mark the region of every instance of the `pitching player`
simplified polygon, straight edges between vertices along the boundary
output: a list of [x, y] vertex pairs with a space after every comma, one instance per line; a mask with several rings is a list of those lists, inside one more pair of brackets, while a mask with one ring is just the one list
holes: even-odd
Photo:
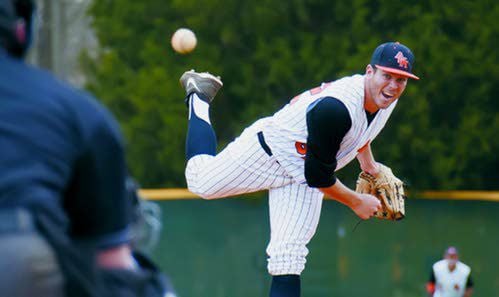
[[469, 266], [459, 261], [458, 250], [453, 246], [447, 248], [444, 255], [444, 259], [437, 262], [433, 265], [430, 277], [430, 279], [427, 284], [428, 297], [471, 297], [473, 292], [473, 282], [471, 276], [471, 270]]
[[208, 73], [185, 72], [180, 80], [186, 91], [189, 110], [189, 120], [186, 147], [187, 164], [185, 174], [189, 190], [206, 199], [212, 199], [269, 189], [269, 204], [271, 236], [267, 249], [269, 273], [273, 276], [270, 297], [300, 296], [300, 275], [304, 268], [308, 252], [307, 245], [316, 231], [320, 215], [322, 199], [325, 194], [348, 206], [362, 219], [369, 219], [380, 207], [380, 202], [374, 196], [357, 193], [344, 185], [335, 177], [334, 172], [342, 168], [355, 158], [359, 161], [361, 169], [375, 176], [379, 167], [373, 157], [370, 144], [384, 126], [406, 87], [409, 78], [418, 79], [412, 72], [415, 57], [409, 48], [395, 41], [379, 45], [375, 50], [364, 74], [345, 77], [301, 93], [273, 115], [258, 120], [246, 129], [220, 153], [216, 155], [216, 137], [209, 118], [209, 107], [217, 92], [222, 86], [222, 80]]

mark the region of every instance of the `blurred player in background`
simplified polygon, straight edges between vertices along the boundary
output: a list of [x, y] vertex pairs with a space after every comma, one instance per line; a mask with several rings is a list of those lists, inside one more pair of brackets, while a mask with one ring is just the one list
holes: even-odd
[[27, 65], [23, 59], [32, 41], [35, 6], [34, 0], [0, 0], [0, 169], [0, 295], [9, 297], [42, 296], [164, 296], [163, 278], [152, 263], [142, 256], [134, 257], [130, 246], [134, 188], [127, 187], [127, 173], [122, 136], [114, 117], [93, 98], [57, 80], [50, 74]]
[[212, 199], [269, 189], [269, 204], [271, 236], [267, 249], [269, 273], [273, 276], [270, 297], [300, 296], [300, 275], [304, 268], [308, 252], [307, 245], [315, 233], [319, 220], [323, 195], [327, 195], [348, 206], [362, 219], [369, 219], [381, 206], [377, 198], [368, 194], [360, 194], [346, 187], [333, 174], [357, 157], [362, 170], [374, 176], [378, 173], [378, 163], [374, 160], [370, 144], [384, 126], [406, 87], [409, 78], [418, 79], [412, 72], [414, 57], [410, 49], [400, 43], [388, 42], [377, 47], [363, 75], [356, 75], [329, 82], [298, 95], [287, 105], [272, 116], [256, 121], [222, 151], [216, 155], [216, 137], [209, 118], [209, 106], [222, 84], [222, 80], [208, 73], [185, 72], [180, 80], [186, 91], [189, 110], [189, 121], [186, 145], [186, 178], [189, 190], [206, 199]]
[[427, 284], [428, 297], [471, 297], [473, 292], [473, 282], [471, 276], [471, 270], [469, 266], [459, 261], [459, 257], [458, 250], [452, 246], [447, 248], [444, 254], [444, 259], [441, 260], [435, 263], [432, 267], [430, 278]]

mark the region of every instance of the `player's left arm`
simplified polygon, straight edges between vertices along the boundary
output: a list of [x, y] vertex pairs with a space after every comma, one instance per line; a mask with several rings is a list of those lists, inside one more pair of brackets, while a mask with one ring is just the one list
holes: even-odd
[[466, 288], [465, 292], [463, 297], [471, 297], [473, 292], [473, 288]]
[[382, 211], [376, 213], [375, 216], [382, 219], [399, 220], [405, 218], [405, 198], [403, 182], [395, 176], [390, 168], [382, 164], [375, 161], [369, 143], [368, 143], [358, 152], [357, 157], [362, 171], [358, 176], [356, 191], [360, 193], [375, 193], [375, 196], [382, 201]]
[[357, 155], [357, 159], [359, 162], [361, 170], [373, 176], [376, 176], [379, 170], [378, 164], [375, 160], [371, 149], [371, 145], [369, 141], [362, 149], [361, 149]]
[[473, 281], [470, 274], [467, 280], [466, 287], [464, 295], [464, 297], [471, 297], [473, 292]]

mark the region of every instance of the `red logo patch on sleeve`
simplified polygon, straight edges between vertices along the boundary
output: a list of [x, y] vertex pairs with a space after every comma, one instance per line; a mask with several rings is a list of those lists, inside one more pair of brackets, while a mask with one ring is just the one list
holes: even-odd
[[307, 151], [307, 145], [306, 143], [296, 142], [295, 141], [295, 146], [297, 153], [303, 156], [305, 156]]

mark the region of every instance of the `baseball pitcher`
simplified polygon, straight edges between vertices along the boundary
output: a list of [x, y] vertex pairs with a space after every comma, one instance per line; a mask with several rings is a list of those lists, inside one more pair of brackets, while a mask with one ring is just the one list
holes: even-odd
[[[189, 190], [207, 200], [264, 190], [269, 190], [269, 209], [271, 236], [267, 249], [268, 259], [268, 270], [272, 277], [270, 297], [300, 296], [300, 275], [304, 268], [308, 252], [307, 245], [315, 233], [318, 223], [324, 194], [348, 206], [359, 218], [368, 219], [374, 216], [396, 220], [403, 218], [404, 211], [402, 183], [393, 174], [389, 168], [375, 161], [370, 144], [383, 128], [405, 89], [409, 78], [420, 79], [412, 73], [414, 56], [409, 48], [397, 42], [388, 42], [377, 47], [364, 73], [328, 82], [299, 94], [274, 115], [260, 119], [247, 128], [220, 153], [216, 154], [216, 137], [209, 118], [210, 103], [223, 84], [220, 78], [207, 73], [185, 72], [179, 80], [186, 91], [189, 116], [186, 150], [187, 163], [185, 173]], [[357, 157], [362, 171], [356, 191], [349, 189], [333, 174]]]

